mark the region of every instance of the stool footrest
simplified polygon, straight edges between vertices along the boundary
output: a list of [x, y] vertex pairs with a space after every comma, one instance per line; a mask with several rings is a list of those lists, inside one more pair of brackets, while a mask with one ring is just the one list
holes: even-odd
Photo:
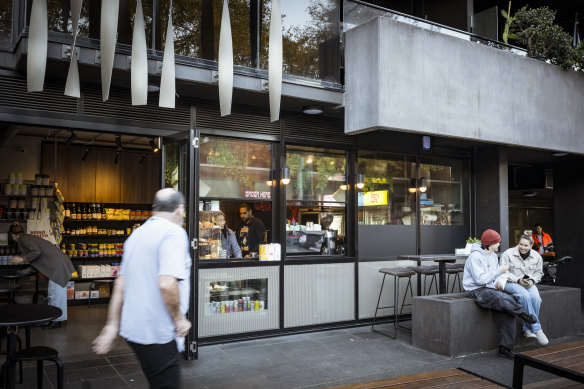
[[12, 355], [11, 358], [14, 361], [30, 361], [43, 360], [50, 359], [58, 357], [58, 351], [52, 348], [44, 346], [35, 346], [17, 352]]

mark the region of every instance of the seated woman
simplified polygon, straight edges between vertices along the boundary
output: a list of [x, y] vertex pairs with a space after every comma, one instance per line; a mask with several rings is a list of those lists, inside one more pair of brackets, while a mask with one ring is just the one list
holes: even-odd
[[523, 322], [523, 333], [525, 337], [532, 338], [537, 338], [538, 343], [542, 346], [548, 344], [548, 339], [542, 330], [540, 322], [538, 318], [540, 307], [542, 301], [538, 289], [535, 284], [541, 281], [543, 274], [543, 261], [541, 255], [532, 249], [533, 241], [532, 236], [524, 235], [520, 239], [518, 245], [507, 250], [502, 254], [500, 261], [502, 265], [509, 265], [509, 271], [507, 277], [507, 281], [504, 287], [504, 291], [517, 297], [526, 312], [536, 317], [537, 321], [532, 324]]
[[225, 215], [222, 213], [215, 217], [215, 224], [221, 227], [221, 237], [222, 249], [227, 251], [227, 258], [242, 258], [242, 253], [234, 233], [231, 229], [227, 228], [226, 225]]

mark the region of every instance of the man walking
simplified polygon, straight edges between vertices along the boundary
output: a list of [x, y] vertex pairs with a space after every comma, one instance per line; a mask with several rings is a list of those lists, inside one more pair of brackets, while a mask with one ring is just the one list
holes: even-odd
[[100, 334], [93, 342], [93, 350], [98, 354], [104, 354], [109, 351], [118, 333], [122, 336], [137, 355], [151, 388], [180, 388], [180, 362], [179, 351], [184, 350], [184, 337], [192, 326], [185, 316], [189, 303], [189, 281], [191, 265], [187, 235], [182, 226], [184, 218], [184, 198], [181, 192], [168, 188], [157, 191], [153, 204], [153, 216], [131, 234], [124, 245], [124, 252], [119, 275], [115, 282], [106, 323]]

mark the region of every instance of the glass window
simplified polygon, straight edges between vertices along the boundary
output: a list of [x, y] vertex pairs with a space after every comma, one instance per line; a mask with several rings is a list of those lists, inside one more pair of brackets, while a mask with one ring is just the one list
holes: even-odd
[[233, 281], [213, 281], [208, 283], [209, 298], [206, 302], [206, 308], [205, 315], [227, 314], [241, 312], [264, 311], [268, 310], [268, 278], [262, 278], [260, 279], [249, 279]]
[[271, 148], [270, 144], [211, 137], [203, 137], [200, 148], [200, 178], [199, 197], [247, 199], [271, 199], [271, 183], [270, 179], [271, 163]]
[[0, 41], [7, 42], [11, 41], [12, 35], [11, 33], [12, 29], [12, 6], [13, 0], [0, 0]]
[[[340, 70], [339, 7], [339, 0], [295, 0], [295, 1], [281, 1], [283, 36], [283, 67], [284, 73], [315, 79], [319, 79], [333, 82], [340, 82]], [[261, 49], [261, 68], [268, 69], [268, 49], [271, 6], [271, 1], [266, 1], [268, 6], [262, 9]]]
[[420, 166], [420, 177], [425, 177], [427, 184], [427, 188], [426, 192], [420, 194], [420, 200], [421, 222], [424, 225], [464, 225], [463, 182], [463, 161], [457, 160], [433, 160], [422, 160]]
[[363, 225], [411, 225], [415, 224], [416, 206], [415, 193], [408, 190], [411, 185], [411, 178], [415, 176], [415, 161], [411, 158], [404, 156], [397, 156], [375, 152], [359, 152], [358, 165], [358, 172], [365, 174], [365, 185], [363, 189], [358, 190], [358, 224]]
[[336, 151], [304, 147], [288, 147], [286, 155], [286, 165], [290, 170], [291, 181], [286, 187], [286, 196], [287, 200], [286, 209], [286, 254], [291, 255], [344, 255], [346, 244], [346, 194], [347, 190], [346, 177], [346, 153], [342, 151]]

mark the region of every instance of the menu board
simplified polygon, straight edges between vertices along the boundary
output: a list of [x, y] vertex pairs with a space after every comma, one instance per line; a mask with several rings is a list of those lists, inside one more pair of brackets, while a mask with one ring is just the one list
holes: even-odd
[[358, 206], [371, 206], [388, 205], [388, 193], [387, 189], [382, 191], [360, 192], [358, 195]]

